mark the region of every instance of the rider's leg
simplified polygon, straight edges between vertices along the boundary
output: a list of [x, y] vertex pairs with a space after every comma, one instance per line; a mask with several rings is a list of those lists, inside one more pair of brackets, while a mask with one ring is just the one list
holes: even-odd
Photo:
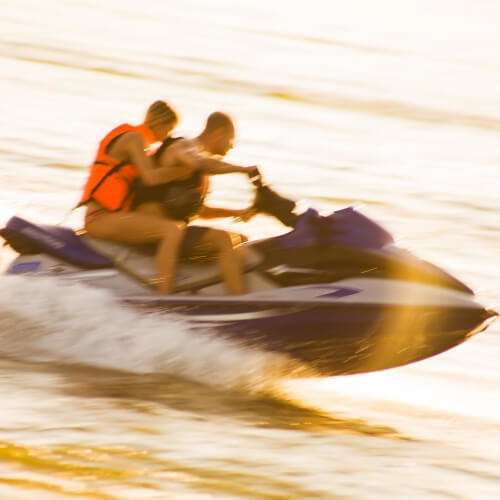
[[154, 202], [146, 202], [142, 203], [134, 209], [134, 212], [142, 213], [148, 215], [152, 215], [160, 217], [165, 217], [165, 213], [163, 209], [161, 203], [152, 201]]
[[123, 243], [136, 244], [152, 242], [159, 242], [155, 260], [157, 272], [157, 292], [162, 293], [170, 293], [172, 287], [179, 248], [184, 234], [185, 228], [180, 224], [166, 218], [134, 212], [113, 212], [103, 211], [96, 217], [90, 218], [86, 225], [86, 229], [90, 236], [107, 240]]
[[219, 271], [224, 280], [227, 289], [229, 294], [236, 295], [244, 293], [243, 277], [241, 268], [240, 259], [238, 255], [233, 248], [231, 238], [228, 232], [222, 230], [211, 228], [206, 228], [199, 240], [195, 249], [196, 254], [204, 254], [217, 253], [218, 261]]

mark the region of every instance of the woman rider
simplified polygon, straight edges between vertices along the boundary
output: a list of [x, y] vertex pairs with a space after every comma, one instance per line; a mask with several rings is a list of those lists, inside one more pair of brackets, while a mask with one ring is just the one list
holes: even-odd
[[193, 168], [187, 163], [177, 169], [172, 169], [167, 166], [155, 168], [151, 158], [146, 152], [152, 144], [165, 140], [179, 121], [175, 112], [165, 101], [156, 101], [148, 109], [143, 123], [137, 126], [123, 124], [115, 128], [106, 135], [100, 143], [96, 157], [83, 190], [83, 194], [79, 205], [86, 205], [85, 228], [92, 237], [123, 243], [133, 244], [159, 242], [155, 260], [157, 275], [154, 281], [158, 292], [164, 294], [171, 292], [178, 252], [184, 231], [183, 224], [159, 215], [141, 213], [131, 210], [135, 183], [139, 179], [147, 186], [162, 184], [190, 174]]

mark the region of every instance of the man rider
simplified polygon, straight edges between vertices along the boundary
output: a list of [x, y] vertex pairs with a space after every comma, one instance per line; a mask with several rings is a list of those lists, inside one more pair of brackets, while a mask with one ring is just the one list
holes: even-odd
[[[235, 131], [233, 122], [229, 115], [221, 112], [214, 112], [208, 117], [204, 130], [194, 139], [176, 138], [167, 138], [155, 155], [158, 168], [170, 167], [173, 172], [178, 172], [178, 179], [161, 186], [144, 187], [138, 191], [136, 200], [137, 210], [151, 214], [164, 214], [168, 217], [178, 220], [190, 220], [195, 217], [208, 219], [223, 217], [240, 217], [247, 220], [251, 215], [250, 209], [231, 209], [205, 206], [204, 201], [208, 190], [209, 176], [237, 172], [244, 173], [251, 177], [259, 174], [256, 166], [244, 167], [225, 162], [220, 159], [233, 147]], [[221, 274], [230, 293], [239, 294], [244, 292], [243, 278], [239, 259], [233, 248], [233, 243], [230, 232], [214, 228], [189, 226], [182, 246], [190, 252], [212, 252], [217, 254]]]

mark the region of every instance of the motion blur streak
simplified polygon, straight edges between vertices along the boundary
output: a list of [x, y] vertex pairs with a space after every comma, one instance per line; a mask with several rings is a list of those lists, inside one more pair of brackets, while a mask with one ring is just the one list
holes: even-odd
[[[499, 3], [491, 1], [329, 0], [252, 2], [221, 0], [202, 2], [59, 0], [2, 0], [0, 46], [2, 111], [0, 115], [0, 225], [15, 214], [37, 222], [82, 226], [82, 210], [67, 214], [76, 203], [99, 139], [114, 126], [125, 121], [138, 123], [152, 100], [167, 99], [180, 113], [179, 135], [194, 136], [209, 113], [219, 108], [235, 116], [238, 142], [227, 160], [260, 166], [266, 180], [284, 194], [327, 211], [362, 202], [367, 213], [404, 239], [402, 244], [478, 288], [482, 304], [500, 306], [499, 263], [500, 65]], [[500, 400], [498, 362], [500, 322], [456, 349], [414, 365], [369, 375], [320, 379], [283, 378], [301, 372], [287, 360], [201, 334], [174, 316], [167, 321], [119, 307], [109, 295], [81, 287], [2, 276], [0, 286], [0, 498], [12, 500], [69, 499], [357, 499], [497, 499], [500, 488]], [[245, 176], [232, 175], [214, 179], [210, 203], [243, 208], [251, 199], [251, 190]], [[238, 229], [257, 239], [284, 229], [260, 215]], [[0, 266], [4, 268], [13, 254], [1, 249]]]

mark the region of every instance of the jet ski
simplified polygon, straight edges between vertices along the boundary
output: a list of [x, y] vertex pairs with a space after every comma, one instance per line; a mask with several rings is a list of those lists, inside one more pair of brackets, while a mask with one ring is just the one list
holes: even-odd
[[95, 239], [84, 233], [60, 226], [39, 225], [15, 216], [10, 219], [0, 234], [18, 254], [6, 271], [7, 275], [48, 276], [110, 290], [125, 305], [147, 312], [175, 313], [187, 319], [193, 328], [230, 338], [246, 346], [283, 354], [312, 368], [317, 375], [344, 375], [380, 370], [404, 365], [433, 356], [454, 347], [487, 328], [497, 316], [496, 312], [482, 306], [468, 286], [442, 269], [397, 246], [388, 231], [352, 206], [322, 216], [312, 208], [299, 215], [295, 213], [295, 203], [277, 194], [259, 178], [254, 181], [256, 188], [255, 210], [273, 216], [291, 229], [284, 234], [243, 244], [245, 280], [248, 292], [240, 296], [227, 296], [215, 262], [210, 258], [183, 258], [178, 267], [174, 293], [167, 296], [156, 295], [149, 284], [154, 276], [154, 247], [141, 245], [129, 246]]

